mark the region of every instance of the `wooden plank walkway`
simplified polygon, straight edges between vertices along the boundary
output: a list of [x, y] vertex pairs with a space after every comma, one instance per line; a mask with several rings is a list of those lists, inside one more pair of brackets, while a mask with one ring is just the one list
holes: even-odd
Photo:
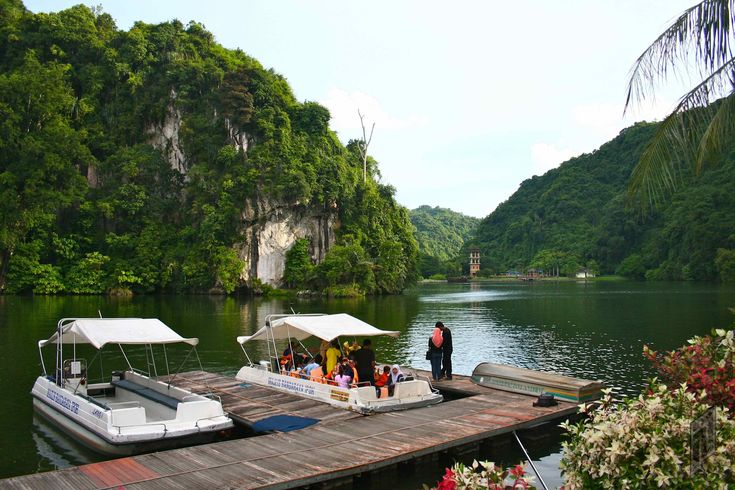
[[470, 376], [455, 374], [452, 376], [452, 380], [441, 379], [440, 381], [435, 381], [431, 380], [431, 372], [429, 371], [406, 367], [400, 369], [406, 373], [415, 373], [421, 377], [430, 380], [433, 387], [439, 389], [442, 393], [461, 397], [472, 396], [484, 394], [490, 391], [500, 391], [498, 390], [492, 390], [478, 385], [472, 382]]
[[274, 415], [293, 415], [318, 419], [323, 423], [330, 421], [351, 419], [362, 415], [342, 409], [337, 408], [325, 403], [253, 384], [244, 383], [232, 377], [203, 371], [191, 371], [177, 374], [173, 380], [175, 385], [196, 393], [206, 393], [210, 391], [220, 397], [224, 409], [235, 422], [249, 427], [255, 422]]
[[[423, 456], [474, 443], [503, 434], [576, 414], [576, 405], [564, 401], [553, 407], [532, 407], [535, 397], [481, 387], [483, 393], [429, 407], [348, 419], [335, 419], [292, 432], [271, 434], [119, 459], [56, 471], [0, 480], [0, 488], [21, 489], [90, 489], [117, 488], [122, 485], [129, 489], [158, 489], [219, 487], [232, 488], [293, 488], [371, 471]], [[452, 384], [463, 379], [457, 377], [445, 383]]]

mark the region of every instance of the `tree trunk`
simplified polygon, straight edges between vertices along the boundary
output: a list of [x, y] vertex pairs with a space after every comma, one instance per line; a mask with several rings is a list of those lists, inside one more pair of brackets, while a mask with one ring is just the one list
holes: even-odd
[[0, 292], [4, 292], [6, 285], [6, 277], [8, 269], [11, 252], [9, 248], [4, 248], [0, 257], [1, 262], [0, 267]]

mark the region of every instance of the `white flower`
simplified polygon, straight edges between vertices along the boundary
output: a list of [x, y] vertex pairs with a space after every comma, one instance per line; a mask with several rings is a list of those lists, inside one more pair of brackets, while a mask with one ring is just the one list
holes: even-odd
[[656, 482], [659, 487], [661, 487], [668, 486], [671, 480], [670, 476], [669, 476], [665, 474], [661, 471], [659, 470], [655, 470], [656, 474]]
[[655, 448], [650, 448], [649, 452], [648, 450], [647, 456], [643, 463], [643, 466], [648, 466], [655, 467], [656, 463], [660, 460], [659, 455], [655, 453]]

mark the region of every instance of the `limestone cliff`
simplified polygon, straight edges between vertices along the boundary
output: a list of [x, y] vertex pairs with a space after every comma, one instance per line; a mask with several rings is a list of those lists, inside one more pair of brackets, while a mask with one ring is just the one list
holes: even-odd
[[162, 123], [151, 125], [147, 131], [150, 137], [149, 143], [155, 148], [160, 151], [169, 163], [171, 167], [185, 175], [188, 169], [186, 157], [181, 147], [179, 134], [181, 129], [182, 117], [180, 110], [175, 105], [176, 93], [172, 88], [170, 96], [171, 103], [168, 106], [166, 115]]
[[242, 242], [238, 246], [238, 255], [247, 265], [242, 274], [242, 279], [250, 284], [256, 278], [265, 283], [272, 285], [280, 285], [285, 265], [285, 255], [297, 239], [305, 238], [310, 239], [312, 259], [315, 263], [321, 262], [329, 249], [335, 242], [334, 226], [336, 221], [336, 213], [332, 211], [319, 211], [306, 208], [302, 206], [290, 207], [271, 202], [266, 199], [259, 199], [254, 203], [249, 203], [243, 214], [245, 229]]
[[[336, 209], [326, 210], [313, 210], [301, 205], [291, 206], [273, 201], [264, 197], [258, 197], [252, 201], [245, 203], [242, 216], [244, 227], [241, 243], [234, 244], [239, 256], [246, 264], [241, 273], [241, 279], [251, 285], [254, 279], [273, 286], [280, 286], [285, 266], [285, 254], [298, 239], [306, 238], [311, 241], [312, 260], [316, 263], [321, 262], [335, 241], [334, 227], [337, 217]], [[172, 168], [186, 176], [188, 169], [188, 161], [179, 136], [182, 122], [182, 115], [175, 105], [176, 93], [172, 90], [170, 103], [163, 123], [151, 125], [148, 129], [149, 143], [162, 153]], [[224, 120], [228, 135], [228, 144], [234, 145], [238, 150], [247, 151], [249, 144], [247, 135], [232, 125], [228, 119]]]

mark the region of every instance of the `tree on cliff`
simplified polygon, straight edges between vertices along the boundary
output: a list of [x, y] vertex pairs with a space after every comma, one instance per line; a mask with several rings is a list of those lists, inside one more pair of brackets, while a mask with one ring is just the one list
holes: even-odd
[[[372, 279], [360, 287], [366, 292], [398, 292], [414, 279], [416, 248], [406, 210], [396, 203], [391, 189], [376, 182], [377, 162], [368, 155], [363, 161], [329, 129], [330, 111], [314, 102], [298, 102], [285, 78], [239, 50], [227, 50], [200, 23], [172, 21], [154, 25], [136, 22], [129, 31], [118, 30], [111, 16], [81, 4], [55, 13], [32, 13], [18, 0], [0, 0], [0, 290], [7, 292], [94, 294], [125, 288], [137, 292], [170, 291], [231, 291], [244, 286], [245, 267], [252, 272], [258, 256], [242, 246], [272, 219], [282, 219], [284, 213], [329, 215], [337, 225], [332, 229], [338, 246], [349, 245], [343, 235], [359, 236]], [[299, 282], [312, 276], [299, 273], [286, 279]], [[368, 179], [360, 179], [364, 162]]]
[[734, 34], [735, 0], [705, 0], [683, 12], [639, 57], [632, 68], [625, 109], [653, 94], [656, 87], [677, 72], [699, 73], [702, 80], [681, 98], [674, 110], [663, 120], [641, 157], [633, 172], [629, 196], [644, 207], [658, 204], [681, 184], [682, 178], [692, 172], [699, 173], [705, 164], [714, 163], [718, 155], [730, 145], [735, 131], [735, 62], [731, 48]]

